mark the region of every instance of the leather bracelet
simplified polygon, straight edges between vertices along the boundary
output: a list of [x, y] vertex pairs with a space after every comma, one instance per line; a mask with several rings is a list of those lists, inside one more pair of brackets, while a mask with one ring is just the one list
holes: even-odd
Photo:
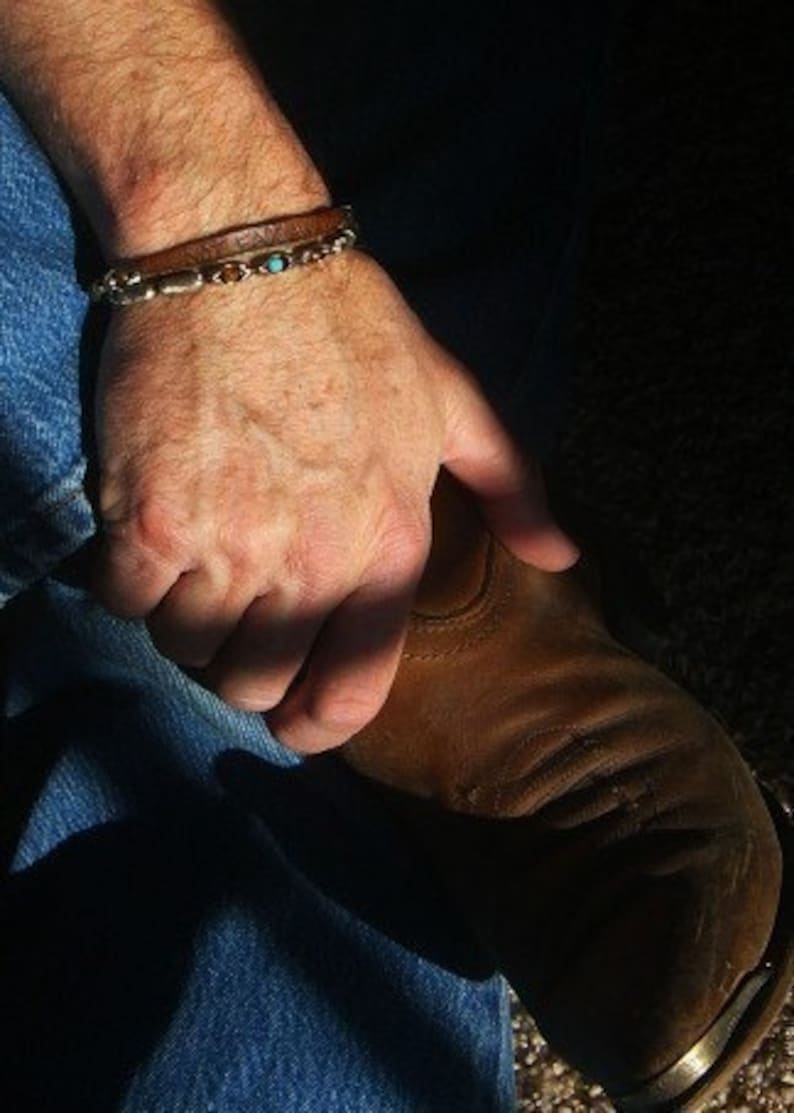
[[192, 292], [208, 284], [227, 284], [241, 281], [256, 274], [264, 275], [281, 273], [290, 267], [316, 261], [355, 245], [357, 230], [351, 206], [338, 206], [230, 229], [138, 258], [119, 261], [89, 287], [91, 299], [119, 306], [152, 299], [159, 294], [170, 295]]
[[205, 263], [222, 261], [233, 256], [323, 238], [353, 223], [352, 207], [346, 205], [320, 209], [248, 225], [238, 226], [134, 259], [120, 260], [113, 264], [113, 270], [136, 270], [142, 277], [199, 266]]

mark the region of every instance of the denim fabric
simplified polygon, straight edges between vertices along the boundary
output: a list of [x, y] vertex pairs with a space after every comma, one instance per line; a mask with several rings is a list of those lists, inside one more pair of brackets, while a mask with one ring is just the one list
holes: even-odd
[[69, 208], [48, 163], [6, 101], [0, 95], [0, 240], [3, 262], [0, 268], [0, 545], [0, 605], [18, 591], [38, 579], [94, 532], [93, 515], [83, 491], [85, 464], [81, 438], [82, 413], [80, 403], [79, 354], [86, 299], [74, 275], [75, 244]]
[[5, 761], [33, 770], [32, 780], [16, 782], [13, 803], [22, 821], [3, 849], [11, 867], [0, 898], [0, 987], [7, 1023], [3, 1037], [0, 1106], [12, 1110], [154, 1113], [261, 1113], [478, 1110], [507, 1112], [513, 1105], [510, 1030], [503, 990], [426, 876], [421, 857], [380, 813], [361, 782], [332, 756], [301, 762], [270, 738], [260, 717], [231, 711], [155, 652], [142, 625], [114, 620], [78, 589], [51, 581], [21, 596], [9, 610], [13, 650], [6, 691]]

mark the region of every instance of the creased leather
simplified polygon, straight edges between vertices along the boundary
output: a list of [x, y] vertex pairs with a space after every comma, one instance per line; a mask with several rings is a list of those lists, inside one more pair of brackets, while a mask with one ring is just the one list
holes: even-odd
[[344, 227], [351, 215], [345, 205], [234, 228], [185, 243], [176, 245], [138, 258], [114, 261], [113, 266], [116, 270], [135, 270], [144, 278], [214, 262], [220, 262], [238, 255], [321, 239]]
[[773, 929], [781, 884], [781, 852], [775, 829], [753, 776], [718, 723], [669, 679], [614, 641], [603, 624], [593, 588], [596, 576], [585, 560], [573, 571], [552, 575], [521, 564], [488, 535], [461, 490], [445, 477], [434, 494], [434, 545], [393, 690], [379, 716], [342, 750], [351, 767], [379, 785], [385, 801], [407, 823], [483, 943], [558, 1052], [611, 1093], [626, 1092], [669, 1066], [708, 1028], [744, 976], [760, 962]]

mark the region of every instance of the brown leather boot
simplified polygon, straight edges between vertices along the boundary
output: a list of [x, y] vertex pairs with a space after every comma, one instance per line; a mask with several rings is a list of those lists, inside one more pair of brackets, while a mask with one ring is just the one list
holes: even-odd
[[602, 622], [585, 562], [567, 574], [543, 574], [512, 557], [486, 532], [466, 496], [445, 477], [434, 495], [434, 546], [413, 614], [404, 656], [391, 695], [377, 719], [345, 747], [342, 755], [353, 768], [384, 786], [378, 790], [414, 832], [477, 935], [552, 1045], [570, 1064], [602, 1084], [620, 1109], [690, 1110], [729, 1079], [772, 1025], [794, 976], [791, 921], [783, 900], [783, 842], [791, 837], [784, 821], [777, 829], [757, 783], [720, 726], [669, 679], [614, 641]]

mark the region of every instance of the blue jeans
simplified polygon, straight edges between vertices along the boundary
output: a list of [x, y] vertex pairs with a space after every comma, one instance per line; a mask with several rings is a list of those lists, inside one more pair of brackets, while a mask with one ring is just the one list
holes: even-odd
[[[60, 562], [90, 539], [96, 527], [84, 477], [91, 458], [91, 379], [96, 337], [74, 269], [83, 247], [73, 214], [46, 160], [6, 102], [0, 99], [0, 415], [2, 419], [0, 511], [0, 601], [7, 602], [2, 631], [7, 644], [0, 805], [0, 998], [6, 1020], [0, 1055], [0, 1107], [19, 1113], [126, 1111], [133, 1113], [426, 1113], [508, 1111], [514, 1105], [511, 1037], [505, 990], [425, 870], [421, 855], [380, 811], [360, 781], [332, 756], [301, 761], [280, 747], [259, 716], [233, 711], [156, 653], [142, 623], [116, 620], [58, 572]], [[535, 250], [520, 292], [525, 321], [484, 350], [481, 329], [473, 328], [459, 271], [404, 251], [404, 234], [391, 218], [389, 191], [339, 181], [337, 194], [355, 202], [373, 231], [371, 248], [389, 265], [441, 339], [466, 360], [513, 368], [494, 395], [513, 402], [526, 387], [548, 431], [560, 381], [572, 269], [580, 234], [580, 164], [571, 154], [567, 187], [559, 166], [538, 184], [535, 209], [542, 210], [543, 190], [557, 189], [533, 241]], [[483, 261], [482, 293], [494, 309], [527, 260], [527, 243]], [[285, 85], [277, 90], [290, 115], [310, 134], [313, 125]], [[584, 112], [572, 109], [568, 154], [582, 148]], [[449, 246], [436, 226], [421, 241], [449, 263]], [[356, 153], [340, 139], [340, 165], [351, 166]], [[598, 42], [582, 51], [592, 78]], [[411, 211], [407, 192], [400, 186], [402, 215]]]
[[0, 224], [5, 260], [0, 277], [3, 405], [2, 592], [17, 597], [7, 611], [4, 634], [10, 645], [5, 692], [4, 758], [12, 768], [2, 806], [17, 820], [3, 841], [8, 874], [0, 891], [0, 991], [6, 1023], [0, 1051], [0, 1107], [17, 1112], [128, 1110], [137, 1113], [324, 1113], [362, 1111], [506, 1110], [512, 1108], [512, 1061], [509, 1020], [501, 981], [472, 967], [470, 947], [422, 866], [348, 771], [334, 759], [302, 763], [273, 741], [260, 716], [234, 712], [154, 651], [142, 624], [110, 618], [86, 593], [47, 574], [94, 531], [93, 514], [83, 489], [79, 356], [86, 301], [75, 281], [71, 213], [45, 160], [4, 102], [0, 106]]

